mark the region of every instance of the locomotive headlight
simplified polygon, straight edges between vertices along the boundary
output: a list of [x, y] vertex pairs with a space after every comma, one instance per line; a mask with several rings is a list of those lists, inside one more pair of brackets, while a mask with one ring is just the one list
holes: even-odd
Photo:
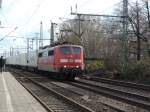
[[77, 68], [79, 68], [78, 64], [76, 67]]
[[81, 63], [81, 59], [75, 59], [76, 64], [77, 63]]
[[64, 65], [64, 69], [65, 68], [68, 66]]
[[68, 59], [60, 59], [60, 62], [63, 63], [68, 62]]

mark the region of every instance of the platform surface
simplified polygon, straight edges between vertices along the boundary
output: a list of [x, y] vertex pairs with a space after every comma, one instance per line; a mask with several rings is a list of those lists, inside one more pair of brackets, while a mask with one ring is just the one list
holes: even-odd
[[29, 93], [28, 92], [9, 72], [2, 72], [4, 73], [0, 73], [0, 112], [47, 112], [37, 100]]

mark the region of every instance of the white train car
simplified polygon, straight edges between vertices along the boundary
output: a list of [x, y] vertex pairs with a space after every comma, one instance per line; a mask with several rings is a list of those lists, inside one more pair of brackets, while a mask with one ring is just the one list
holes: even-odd
[[6, 60], [6, 65], [10, 65], [14, 66], [12, 65], [19, 67], [25, 68], [26, 67], [30, 68], [34, 69], [32, 68], [36, 69], [37, 67], [37, 62], [38, 56], [37, 55], [37, 51], [31, 51], [28, 53], [24, 53], [13, 56], [7, 57]]
[[27, 64], [28, 68], [36, 70], [34, 69], [37, 69], [37, 59], [38, 61], [37, 51], [30, 51], [27, 55]]
[[13, 56], [7, 57], [6, 60], [6, 65], [14, 66], [23, 67], [27, 67], [27, 53], [22, 53], [24, 54], [20, 54]]
[[17, 57], [15, 56], [9, 56], [11, 57], [7, 57], [6, 62], [7, 65], [16, 65], [17, 59]]
[[17, 58], [16, 62], [16, 65], [23, 67], [27, 67], [27, 53], [21, 53], [23, 54], [16, 55], [16, 60]]

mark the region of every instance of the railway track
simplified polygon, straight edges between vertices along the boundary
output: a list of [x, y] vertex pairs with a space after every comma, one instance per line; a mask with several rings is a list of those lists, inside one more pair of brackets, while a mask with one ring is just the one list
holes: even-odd
[[94, 112], [94, 111], [78, 103], [63, 95], [57, 92], [52, 89], [49, 88], [43, 84], [40, 83], [32, 79], [34, 77], [26, 77], [22, 74], [18, 72], [15, 72], [15, 74], [17, 74], [21, 75], [21, 77], [17, 76], [16, 79], [20, 81], [19, 82], [36, 98], [49, 112]]
[[[51, 88], [52, 89], [53, 89], [59, 93], [64, 95], [64, 96], [68, 97], [74, 101], [91, 109], [96, 112], [122, 112], [119, 108], [115, 108], [112, 106], [98, 102], [99, 97], [100, 99], [99, 95], [93, 94], [95, 93], [87, 92], [84, 90], [79, 89], [81, 88], [76, 88], [75, 86], [75, 88], [70, 85], [64, 83], [64, 80], [63, 82], [55, 80], [52, 80], [47, 77], [44, 77], [41, 75], [34, 74], [34, 73], [17, 70], [17, 71], [22, 73], [26, 76], [32, 79], [37, 82], [43, 84], [44, 82], [44, 85]], [[19, 77], [23, 78], [25, 77], [18, 75], [20, 74], [15, 74], [11, 73], [16, 77], [21, 78]], [[86, 100], [86, 96], [90, 97], [90, 100]]]
[[[101, 82], [99, 81], [90, 81], [94, 83], [90, 83], [89, 80], [81, 79], [80, 79], [75, 82], [62, 82], [60, 83], [65, 83], [65, 84], [74, 86], [75, 87], [80, 88], [87, 91], [90, 91], [97, 94], [102, 95], [106, 97], [114, 99], [118, 101], [124, 102], [131, 105], [143, 108], [145, 110], [150, 110], [150, 97], [149, 97], [142, 95], [138, 94], [135, 92], [132, 93], [132, 92], [124, 90], [125, 89], [119, 89], [121, 90], [112, 87], [106, 86], [105, 87], [105, 83], [107, 86], [109, 84], [106, 81], [103, 85], [99, 85], [95, 84]], [[26, 75], [28, 74], [31, 79], [37, 80], [37, 82], [41, 82], [39, 81], [41, 80], [39, 76], [30, 74], [26, 73]], [[135, 88], [138, 90], [143, 91], [148, 91], [148, 89], [139, 89]], [[62, 93], [63, 95], [64, 91], [66, 91], [66, 87]], [[73, 93], [74, 89], [73, 91], [68, 94], [69, 95], [71, 93]], [[109, 83], [110, 85], [114, 85], [111, 83]], [[55, 88], [54, 86], [50, 88]], [[61, 93], [60, 91], [62, 90], [60, 90], [59, 93]], [[59, 84], [58, 82], [57, 86]], [[72, 94], [70, 95], [74, 96]], [[67, 92], [65, 93], [67, 94]], [[65, 96], [67, 96], [66, 94]], [[111, 105], [110, 107], [112, 107]], [[115, 108], [114, 106], [113, 108]]]
[[126, 87], [131, 88], [142, 90], [149, 91], [150, 93], [150, 85], [141, 84], [137, 83], [128, 82], [124, 81], [121, 81], [109, 79], [97, 77], [85, 77], [87, 76], [83, 77], [85, 79], [94, 81], [99, 82], [110, 84], [115, 85]]
[[90, 82], [83, 81], [79, 81], [79, 80], [75, 82], [69, 82], [69, 84], [70, 84], [77, 87], [91, 91], [95, 92], [96, 93], [104, 95], [104, 96], [112, 98], [126, 103], [136, 106], [140, 107], [144, 109], [150, 110], [150, 97], [144, 96], [134, 93], [133, 93], [126, 91], [120, 90], [115, 88], [111, 88], [103, 85], [98, 85], [88, 83]]

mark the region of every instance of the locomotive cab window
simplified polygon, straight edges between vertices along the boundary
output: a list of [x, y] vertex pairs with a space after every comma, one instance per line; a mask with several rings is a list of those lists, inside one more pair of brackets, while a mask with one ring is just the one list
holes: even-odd
[[60, 50], [62, 54], [71, 54], [71, 50], [70, 47], [61, 47]]
[[42, 53], [40, 53], [39, 52], [38, 57], [42, 57]]
[[74, 47], [72, 48], [73, 50], [73, 54], [80, 54], [81, 52], [81, 48], [79, 47]]
[[47, 57], [48, 55], [47, 51], [44, 51], [42, 55], [42, 57]]
[[50, 50], [52, 51], [48, 51], [48, 56], [53, 56], [54, 54], [54, 50]]

